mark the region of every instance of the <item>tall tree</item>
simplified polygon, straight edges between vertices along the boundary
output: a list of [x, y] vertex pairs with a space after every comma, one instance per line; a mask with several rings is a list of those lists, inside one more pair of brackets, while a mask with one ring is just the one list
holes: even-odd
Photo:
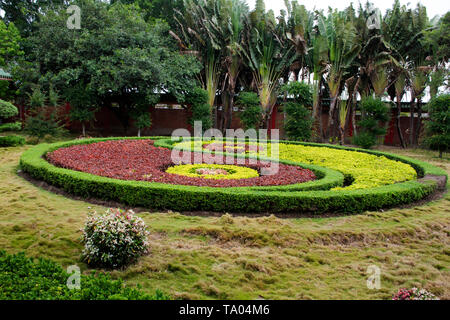
[[[263, 124], [268, 128], [270, 119], [277, 97], [281, 78], [296, 59], [297, 54], [292, 43], [288, 42], [283, 34], [283, 29], [277, 28], [276, 21], [272, 11], [265, 12], [264, 1], [257, 1], [255, 10], [251, 12], [248, 21], [244, 52], [247, 64], [252, 71], [254, 84], [258, 92], [261, 104]], [[289, 79], [283, 79], [286, 83]]]
[[65, 27], [67, 16], [65, 9], [54, 12], [50, 11], [40, 18], [37, 29], [29, 39], [33, 49], [27, 58], [37, 68], [40, 81], [43, 85], [53, 84], [62, 92], [78, 83], [83, 83], [95, 97], [97, 101], [102, 101], [104, 106], [109, 107], [116, 114], [126, 130], [129, 124], [129, 119], [132, 111], [142, 105], [149, 106], [157, 102], [160, 93], [169, 92], [182, 102], [186, 91], [195, 86], [195, 76], [200, 69], [194, 58], [180, 55], [177, 51], [174, 43], [168, 35], [169, 28], [164, 22], [146, 23], [137, 7], [117, 3], [113, 5], [91, 0], [77, 2], [83, 13], [83, 28], [79, 30], [70, 30]]
[[348, 21], [344, 12], [330, 11], [327, 17], [319, 14], [318, 21], [318, 26], [320, 34], [326, 37], [329, 53], [328, 57], [327, 76], [326, 80], [329, 88], [331, 98], [327, 130], [327, 137], [330, 137], [333, 131], [335, 123], [335, 111], [338, 99], [343, 89], [343, 85], [348, 74], [349, 68], [361, 50], [360, 46], [356, 40], [356, 30], [351, 21]]
[[24, 54], [20, 47], [21, 36], [18, 30], [12, 21], [7, 26], [1, 18], [0, 20], [0, 67], [4, 67], [13, 62], [18, 58]]
[[0, 0], [0, 9], [4, 11], [4, 20], [8, 23], [13, 22], [24, 37], [29, 36], [33, 28], [33, 23], [38, 22], [42, 13], [50, 9], [55, 9], [59, 6], [64, 4], [68, 5], [70, 1], [66, 0]]

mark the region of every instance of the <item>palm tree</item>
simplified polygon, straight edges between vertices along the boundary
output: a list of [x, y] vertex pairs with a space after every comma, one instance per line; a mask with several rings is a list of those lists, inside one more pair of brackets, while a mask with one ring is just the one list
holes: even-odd
[[227, 99], [225, 99], [226, 103], [226, 115], [223, 117], [222, 128], [225, 129], [230, 127], [232, 119], [232, 113], [234, 104], [234, 100], [236, 92], [236, 86], [238, 78], [243, 66], [242, 51], [243, 53], [244, 25], [244, 21], [248, 12], [248, 8], [244, 1], [237, 0], [226, 1], [228, 10], [223, 10], [221, 14], [224, 15], [222, 21], [224, 22], [221, 26], [221, 31], [225, 41], [225, 49], [223, 54], [224, 58], [223, 60], [226, 70], [226, 85]]
[[[421, 126], [422, 110], [422, 95], [428, 85], [429, 77], [429, 73], [431, 69], [429, 66], [425, 66], [424, 63], [419, 63], [419, 65], [414, 67], [409, 71], [410, 79], [411, 102], [410, 115], [410, 126], [411, 130], [410, 139], [410, 145], [417, 145], [419, 138]], [[414, 128], [414, 123], [415, 111], [416, 107], [418, 115], [417, 128]]]
[[203, 74], [200, 79], [203, 84], [204, 88], [208, 93], [208, 103], [212, 111], [214, 106], [221, 72], [219, 62], [222, 46], [220, 42], [220, 38], [209, 25], [209, 18], [217, 9], [221, 2], [199, 0], [201, 1], [187, 0], [184, 2], [185, 9], [184, 13], [174, 9], [174, 20], [177, 22], [178, 30], [169, 32], [176, 40], [182, 53], [196, 55], [204, 64]]
[[294, 77], [294, 81], [297, 81], [300, 73], [302, 82], [307, 78], [309, 82], [309, 75], [312, 70], [312, 57], [308, 53], [312, 45], [312, 35], [314, 23], [314, 13], [307, 10], [305, 6], [298, 4], [297, 0], [285, 0], [285, 5], [287, 9], [287, 15], [283, 10], [279, 19], [278, 28], [282, 29], [282, 33], [295, 49], [297, 55], [295, 60], [288, 70], [288, 74], [284, 76], [288, 79], [291, 73]]
[[[392, 68], [391, 75], [391, 81], [394, 85], [393, 88], [394, 93], [393, 96], [395, 96], [397, 109], [397, 115], [396, 122], [397, 130], [401, 144], [402, 148], [406, 148], [406, 145], [401, 127], [402, 100], [405, 93], [406, 83], [408, 76], [407, 71], [407, 67], [399, 65]], [[390, 99], [393, 100], [393, 98]]]
[[297, 55], [294, 47], [291, 42], [286, 41], [282, 32], [282, 28], [278, 29], [273, 12], [265, 12], [264, 1], [257, 1], [257, 5], [255, 10], [251, 12], [247, 23], [244, 55], [248, 66], [252, 70], [254, 85], [258, 92], [260, 100], [263, 118], [262, 122], [268, 129], [270, 119], [277, 97], [278, 89], [281, 83], [280, 78], [296, 59]]
[[343, 89], [346, 77], [347, 77], [349, 68], [359, 53], [361, 48], [356, 39], [357, 32], [352, 22], [347, 20], [345, 12], [330, 11], [327, 18], [320, 14], [318, 15], [318, 26], [320, 34], [326, 38], [329, 52], [327, 70], [327, 76], [326, 80], [329, 88], [331, 100], [330, 105], [327, 132], [327, 138], [331, 135], [334, 125], [335, 109], [340, 95]]
[[321, 141], [324, 135], [322, 121], [321, 117], [322, 115], [322, 101], [323, 93], [324, 75], [326, 72], [328, 57], [328, 48], [327, 41], [325, 37], [319, 34], [315, 34], [313, 40], [313, 45], [310, 53], [312, 57], [312, 70], [314, 74], [313, 83], [314, 90], [313, 113], [313, 117], [315, 120], [315, 124], [314, 126], [318, 136]]

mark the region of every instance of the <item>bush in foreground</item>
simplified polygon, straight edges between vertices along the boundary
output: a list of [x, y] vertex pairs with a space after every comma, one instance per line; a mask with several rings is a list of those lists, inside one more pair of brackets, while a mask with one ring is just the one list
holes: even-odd
[[155, 295], [148, 295], [138, 289], [126, 288], [121, 280], [113, 280], [106, 274], [100, 273], [96, 275], [81, 275], [80, 284], [80, 289], [68, 289], [67, 282], [70, 276], [61, 266], [50, 260], [40, 258], [36, 260], [26, 257], [24, 253], [11, 255], [2, 250], [0, 253], [0, 300], [166, 300], [170, 298], [157, 289]]
[[85, 247], [83, 254], [83, 258], [89, 265], [113, 268], [119, 268], [127, 265], [135, 261], [139, 257], [147, 252], [148, 244], [147, 240], [148, 232], [144, 222], [141, 218], [135, 216], [132, 210], [125, 212], [119, 209], [108, 209], [106, 213], [99, 215], [95, 213], [91, 213], [88, 217], [83, 234], [83, 240]]
[[0, 137], [0, 147], [11, 147], [20, 146], [24, 145], [26, 141], [25, 138], [18, 136], [10, 135], [12, 136], [6, 136]]
[[0, 127], [0, 132], [13, 131], [18, 131], [22, 130], [22, 126], [21, 122], [17, 122], [13, 123], [9, 123], [1, 124]]
[[14, 117], [18, 115], [18, 111], [17, 107], [12, 104], [11, 103], [0, 99], [0, 119], [8, 119]]
[[413, 288], [409, 290], [407, 289], [401, 289], [394, 295], [393, 300], [439, 300], [436, 296], [424, 289], [419, 290], [418, 288]]

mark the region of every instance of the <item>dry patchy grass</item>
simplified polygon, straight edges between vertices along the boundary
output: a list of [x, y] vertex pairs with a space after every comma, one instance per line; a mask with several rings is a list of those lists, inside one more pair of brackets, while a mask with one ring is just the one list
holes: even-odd
[[[366, 213], [361, 215], [329, 218], [280, 219], [273, 216], [256, 218], [225, 215], [218, 217], [185, 216], [177, 213], [139, 213], [151, 230], [151, 252], [126, 270], [112, 272], [112, 276], [123, 278], [129, 286], [139, 284], [150, 293], [159, 288], [176, 298], [201, 299], [389, 299], [398, 288], [416, 286], [425, 288], [445, 299], [450, 299], [450, 249], [449, 245], [450, 221], [450, 195], [420, 207]], [[19, 157], [27, 147], [0, 149], [0, 247], [11, 253], [24, 251], [30, 256], [50, 258], [65, 266], [79, 264], [88, 273], [88, 267], [79, 261], [82, 248], [80, 242], [81, 230], [88, 210], [104, 211], [104, 207], [69, 199], [38, 188], [16, 174]], [[449, 159], [440, 160], [427, 151], [405, 151], [389, 148], [382, 149], [411, 156], [434, 163], [450, 172]], [[381, 290], [368, 290], [366, 284], [368, 265], [376, 265], [381, 268]]]

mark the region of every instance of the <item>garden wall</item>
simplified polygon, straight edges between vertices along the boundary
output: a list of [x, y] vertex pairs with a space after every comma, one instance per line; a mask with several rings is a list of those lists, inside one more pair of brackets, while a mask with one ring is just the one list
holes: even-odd
[[[151, 128], [142, 130], [141, 134], [148, 136], [168, 136], [176, 129], [181, 128], [185, 128], [192, 132], [192, 126], [188, 124], [192, 113], [175, 102], [168, 100], [148, 108], [152, 119], [152, 124]], [[102, 107], [95, 115], [95, 120], [87, 126], [87, 131], [97, 131], [101, 136], [124, 135], [133, 135], [137, 134], [137, 129], [131, 124], [126, 131], [119, 120], [122, 116], [117, 108]], [[384, 144], [392, 146], [400, 146], [400, 140], [396, 124], [397, 110], [392, 108], [391, 115], [391, 119], [387, 126], [387, 133], [384, 139]], [[70, 104], [65, 104], [62, 108], [58, 108], [59, 117], [69, 130], [77, 132], [81, 132], [81, 124], [78, 122], [70, 122], [67, 116], [70, 110]], [[285, 138], [283, 126], [285, 115], [276, 105], [272, 114], [271, 129], [280, 129], [280, 138]], [[408, 142], [410, 133], [410, 118], [405, 114], [401, 119], [401, 127], [405, 141]], [[236, 129], [241, 128], [239, 113], [236, 109], [233, 113], [231, 128]], [[328, 111], [325, 105], [323, 109], [322, 119], [323, 127], [326, 127], [328, 119]], [[28, 113], [25, 107], [19, 105], [20, 117], [24, 122]], [[349, 143], [353, 134], [353, 130], [351, 120], [347, 127], [347, 137]], [[417, 116], [414, 120], [415, 129], [417, 127], [418, 119]], [[406, 104], [403, 110], [404, 113], [409, 111]], [[50, 112], [55, 108], [50, 108], [46, 107], [46, 112]], [[355, 120], [359, 121], [359, 115]], [[220, 118], [221, 111], [218, 112]]]

